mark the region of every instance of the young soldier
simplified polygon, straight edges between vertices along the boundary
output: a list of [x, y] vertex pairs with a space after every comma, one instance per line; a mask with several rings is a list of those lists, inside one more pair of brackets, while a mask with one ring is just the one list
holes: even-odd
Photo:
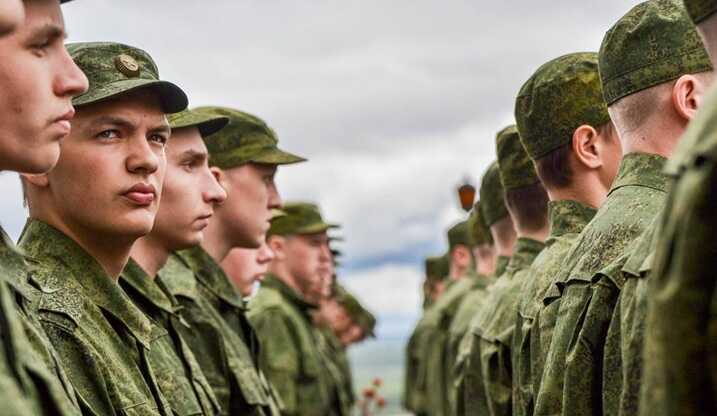
[[470, 323], [473, 317], [482, 304], [485, 298], [487, 289], [495, 272], [496, 254], [490, 231], [484, 220], [484, 216], [481, 212], [481, 205], [478, 201], [474, 207], [469, 220], [471, 241], [474, 247], [473, 252], [476, 263], [476, 277], [471, 288], [461, 301], [450, 324], [448, 338], [448, 347], [445, 360], [445, 369], [449, 406], [452, 415], [456, 413], [456, 392], [455, 383], [458, 369], [456, 368], [461, 342], [469, 328]]
[[169, 116], [172, 133], [170, 143], [166, 150], [167, 166], [161, 196], [162, 201], [151, 233], [137, 240], [131, 249], [131, 257], [122, 274], [119, 283], [135, 304], [148, 316], [166, 330], [154, 340], [148, 358], [160, 387], [175, 414], [188, 415], [212, 415], [220, 413], [218, 403], [194, 355], [189, 348], [180, 331], [186, 324], [179, 314], [179, 303], [163, 284], [155, 278], [173, 251], [198, 245], [202, 241], [203, 233], [213, 212], [214, 207], [224, 201], [226, 194], [213, 177], [208, 165], [208, 155], [202, 137], [208, 136], [224, 127], [228, 121], [226, 117], [208, 115], [186, 110]]
[[481, 360], [481, 384], [467, 387], [466, 394], [474, 396], [469, 401], [475, 401], [478, 408], [487, 407], [491, 415], [510, 415], [512, 411], [512, 370], [510, 365], [512, 336], [519, 302], [523, 295], [522, 287], [528, 275], [527, 270], [544, 247], [544, 241], [548, 234], [547, 211], [547, 195], [522, 144], [516, 126], [510, 126], [499, 133], [497, 139], [497, 151], [501, 182], [505, 190], [506, 207], [513, 222], [518, 237], [513, 254], [504, 274], [500, 277], [488, 294], [478, 316], [479, 324], [474, 330], [475, 341], [471, 353], [471, 360]]
[[[516, 241], [516, 232], [511, 218], [505, 204], [504, 191], [497, 162], [494, 162], [488, 169], [483, 177], [480, 190], [481, 209], [495, 246], [497, 258], [494, 276], [499, 277], [504, 274], [513, 252]], [[488, 410], [485, 400], [479, 401], [473, 400], [478, 387], [482, 390], [482, 376], [480, 356], [478, 352], [480, 347], [479, 337], [473, 334], [480, 332], [482, 306], [479, 306], [473, 316], [464, 337], [461, 341], [455, 370], [456, 380], [454, 384], [456, 389], [456, 411], [458, 415], [487, 414]]]
[[[41, 173], [48, 171], [55, 165], [59, 156], [60, 141], [69, 134], [69, 123], [74, 113], [71, 98], [87, 90], [87, 78], [72, 61], [63, 44], [65, 32], [60, 4], [57, 0], [33, 1], [25, 5], [20, 0], [9, 0], [0, 4], [0, 51], [4, 58], [0, 64], [0, 87], [3, 92], [0, 98], [0, 171], [12, 170], [24, 172]], [[59, 358], [44, 334], [41, 326], [32, 312], [36, 298], [27, 281], [27, 266], [7, 234], [0, 228], [0, 330], [3, 340], [0, 351], [0, 399], [3, 403], [3, 415], [77, 415], [80, 411], [75, 392], [59, 362]]]
[[709, 79], [711, 67], [704, 50], [681, 5], [671, 0], [656, 0], [639, 4], [617, 22], [607, 33], [601, 46], [599, 64], [604, 96], [622, 145], [623, 157], [617, 176], [604, 203], [583, 231], [568, 255], [556, 280], [563, 288], [555, 326], [536, 403], [536, 415], [571, 414], [615, 414], [608, 410], [619, 397], [604, 393], [605, 405], [597, 392], [603, 385], [609, 390], [611, 382], [601, 377], [619, 367], [619, 355], [603, 355], [603, 346], [619, 341], [612, 337], [606, 341], [606, 331], [619, 291], [623, 284], [621, 276], [625, 250], [649, 224], [664, 203], [667, 178], [662, 171], [665, 160], [671, 155], [687, 123], [691, 119], [703, 97]]
[[[690, 415], [716, 414], [717, 410], [717, 366], [717, 347], [715, 343], [715, 264], [717, 249], [714, 230], [716, 206], [715, 201], [715, 130], [717, 91], [713, 87], [696, 117], [690, 124], [673, 157], [667, 164], [666, 170], [674, 182], [665, 208], [656, 225], [659, 229], [657, 242], [649, 280], [638, 279], [636, 291], [640, 307], [634, 321], [644, 320], [644, 380], [640, 391], [639, 414], [643, 416]], [[717, 2], [713, 0], [684, 0], [685, 5], [700, 34], [714, 66], [717, 62]]]
[[168, 414], [170, 410], [156, 383], [155, 375], [147, 358], [155, 334], [162, 331], [132, 303], [116, 282], [128, 259], [132, 243], [152, 229], [158, 206], [166, 162], [163, 150], [171, 132], [164, 113], [178, 112], [187, 106], [187, 97], [176, 85], [159, 80], [156, 66], [148, 54], [136, 48], [116, 43], [80, 43], [68, 45], [71, 56], [90, 79], [90, 90], [72, 100], [77, 110], [70, 134], [63, 142], [58, 164], [48, 174], [22, 175], [30, 216], [19, 245], [32, 262], [32, 279], [38, 290], [37, 314], [47, 335], [57, 351], [86, 412], [97, 414]]
[[330, 380], [327, 380], [310, 313], [317, 307], [323, 285], [322, 275], [332, 270], [327, 230], [334, 226], [323, 221], [316, 205], [298, 202], [285, 204], [282, 210], [288, 215], [273, 220], [268, 235], [268, 242], [275, 255], [268, 274], [256, 296], [251, 300], [249, 317], [257, 332], [262, 346], [261, 366], [278, 392], [284, 404], [284, 414], [308, 416], [329, 414], [336, 409]]
[[222, 269], [232, 281], [237, 289], [244, 298], [250, 298], [255, 292], [256, 284], [262, 280], [268, 271], [268, 266], [274, 258], [274, 254], [265, 241], [258, 249], [240, 248], [233, 248], [221, 264]]
[[201, 245], [173, 253], [158, 277], [178, 300], [183, 308], [180, 314], [191, 326], [181, 328], [182, 334], [194, 353], [221, 406], [223, 414], [242, 414], [275, 415], [280, 414], [280, 404], [258, 366], [259, 358], [256, 335], [246, 316], [246, 304], [219, 265], [233, 247], [258, 248], [265, 236], [273, 209], [280, 207], [281, 201], [273, 181], [278, 165], [300, 162], [304, 159], [278, 149], [276, 135], [263, 121], [252, 115], [228, 108], [210, 107], [194, 110], [199, 112], [228, 117], [230, 121], [225, 128], [205, 139], [210, 158], [209, 162], [216, 177], [227, 193], [226, 200], [215, 209], [212, 219], [205, 229]]
[[614, 179], [621, 156], [620, 142], [610, 120], [603, 96], [596, 53], [574, 53], [557, 58], [541, 66], [521, 88], [516, 101], [516, 119], [522, 143], [536, 167], [537, 173], [549, 196], [549, 218], [550, 234], [544, 250], [531, 266], [518, 312], [512, 352], [514, 415], [533, 415], [535, 393], [542, 374], [542, 363], [547, 352], [542, 349], [541, 339], [549, 339], [552, 323], [549, 317], [539, 317], [546, 292], [556, 289], [553, 282], [572, 244], [606, 198], [608, 190]]
[[447, 234], [449, 246], [448, 256], [450, 260], [449, 275], [445, 292], [431, 308], [427, 310], [422, 323], [425, 327], [424, 332], [425, 341], [422, 354], [425, 365], [425, 380], [427, 380], [427, 399], [428, 413], [437, 416], [450, 414], [448, 395], [448, 376], [445, 372], [446, 366], [446, 356], [449, 326], [452, 319], [460, 302], [474, 284], [476, 280], [472, 257], [472, 245], [470, 241], [468, 221], [462, 221], [449, 229]]

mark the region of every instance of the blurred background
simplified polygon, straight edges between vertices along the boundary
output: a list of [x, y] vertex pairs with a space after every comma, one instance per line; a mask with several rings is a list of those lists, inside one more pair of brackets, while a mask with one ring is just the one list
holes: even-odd
[[[383, 414], [399, 414], [404, 344], [420, 313], [423, 258], [446, 251], [445, 229], [465, 216], [459, 206], [456, 188], [468, 177], [476, 186], [485, 167], [494, 159], [494, 134], [513, 120], [512, 109], [517, 89], [543, 62], [569, 52], [597, 50], [605, 31], [638, 0], [603, 0], [599, 2], [504, 0], [500, 2], [481, 1], [375, 0], [348, 1], [232, 0], [82, 0], [63, 5], [70, 41], [118, 41], [145, 49], [156, 59], [162, 77], [177, 83], [187, 91], [192, 105], [227, 105], [258, 115], [277, 131], [282, 147], [310, 158], [309, 163], [281, 168], [277, 180], [284, 200], [302, 199], [319, 203], [327, 219], [343, 224], [342, 265], [338, 277], [379, 317], [378, 337], [350, 350], [358, 389], [367, 386], [376, 376], [383, 379], [388, 406]], [[4, 173], [0, 175], [0, 217], [5, 228], [16, 239], [26, 219], [17, 174]]]

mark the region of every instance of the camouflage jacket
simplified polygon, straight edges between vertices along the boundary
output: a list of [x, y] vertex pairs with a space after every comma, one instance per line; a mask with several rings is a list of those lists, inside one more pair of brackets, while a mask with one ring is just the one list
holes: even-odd
[[173, 253], [158, 274], [157, 281], [166, 287], [175, 296], [182, 308], [179, 313], [189, 325], [176, 327], [194, 354], [221, 407], [222, 414], [263, 415], [280, 415], [280, 405], [263, 373], [258, 366], [259, 344], [254, 330], [248, 321], [245, 303], [218, 264], [200, 247]]
[[545, 296], [560, 299], [554, 331], [545, 361], [545, 366], [536, 400], [536, 415], [554, 415], [560, 413], [574, 415], [592, 414], [601, 407], [602, 366], [601, 362], [607, 329], [617, 297], [616, 287], [610, 278], [604, 279], [599, 276], [613, 276], [621, 270], [621, 264], [615, 263], [630, 245], [642, 232], [661, 208], [664, 202], [667, 177], [661, 172], [665, 159], [661, 156], [639, 153], [631, 153], [624, 156], [617, 175], [606, 200], [593, 219], [583, 230], [567, 256], [551, 292], [557, 288], [560, 292], [559, 296], [549, 293]]
[[331, 414], [332, 408], [331, 381], [326, 379], [326, 371], [323, 367], [322, 356], [317, 346], [317, 340], [310, 313], [316, 306], [308, 303], [288, 286], [273, 275], [268, 275], [264, 280], [260, 289], [250, 303], [249, 317], [257, 332], [262, 346], [261, 366], [278, 392], [284, 405], [285, 414], [303, 416], [322, 416]]
[[325, 370], [327, 371], [327, 375], [332, 381], [329, 391], [332, 393], [332, 414], [342, 416], [351, 416], [353, 406], [355, 399], [351, 377], [351, 371], [346, 350], [332, 331], [326, 328], [316, 328], [317, 334], [318, 345], [323, 358]]
[[525, 284], [522, 290], [523, 295], [518, 310], [512, 349], [513, 389], [513, 414], [517, 416], [529, 416], [533, 414], [534, 406], [534, 392], [538, 389], [534, 384], [542, 374], [542, 360], [543, 354], [540, 350], [540, 329], [535, 320], [542, 306], [542, 300], [546, 292], [550, 287], [573, 243], [583, 229], [595, 214], [596, 210], [574, 201], [564, 200], [549, 202], [549, 212], [550, 234], [546, 242], [546, 247], [531, 265]]
[[111, 415], [171, 415], [170, 407], [160, 391], [148, 357], [151, 343], [165, 333], [137, 308], [111, 277], [107, 275], [99, 263], [69, 237], [49, 225], [37, 220], [30, 220], [26, 226], [20, 241], [20, 247], [28, 257], [32, 273], [31, 277], [40, 292], [35, 311], [67, 374], [79, 398], [84, 414]]
[[495, 416], [511, 415], [512, 411], [512, 386], [511, 347], [519, 301], [522, 295], [521, 290], [527, 276], [526, 272], [544, 247], [544, 243], [526, 238], [518, 238], [513, 254], [505, 272], [491, 288], [477, 319], [478, 326], [471, 328], [475, 338], [470, 360], [480, 362], [480, 375], [465, 379], [466, 407], [469, 414], [475, 414], [470, 409], [487, 409], [489, 414]]
[[188, 324], [179, 314], [180, 307], [176, 299], [161, 282], [153, 279], [132, 259], [130, 259], [119, 280], [120, 285], [135, 304], [139, 308], [156, 323], [166, 330], [166, 334], [153, 342], [148, 356], [160, 388], [176, 415], [214, 415], [220, 413], [219, 405], [210, 386], [189, 346], [180, 333], [179, 328], [189, 328]]
[[29, 285], [27, 265], [6, 233], [0, 227], [0, 317], [0, 332], [2, 339], [0, 346], [0, 383], [3, 387], [0, 391], [0, 399], [3, 403], [3, 413], [9, 416], [24, 415], [79, 415], [80, 411], [74, 390], [59, 362], [59, 358], [45, 335], [41, 325], [35, 315], [29, 314], [38, 291]]

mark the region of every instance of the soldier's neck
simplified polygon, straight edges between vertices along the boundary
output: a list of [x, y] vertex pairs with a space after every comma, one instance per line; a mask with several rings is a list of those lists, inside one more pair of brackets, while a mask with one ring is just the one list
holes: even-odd
[[201, 246], [219, 265], [233, 248], [230, 242], [231, 241], [217, 225], [219, 225], [220, 221], [211, 221], [204, 232], [204, 236], [202, 241]]
[[134, 261], [138, 263], [140, 267], [144, 270], [151, 279], [155, 278], [160, 270], [165, 264], [171, 252], [165, 246], [155, 239], [153, 239], [151, 234], [142, 238], [138, 239], [132, 247], [130, 255]]

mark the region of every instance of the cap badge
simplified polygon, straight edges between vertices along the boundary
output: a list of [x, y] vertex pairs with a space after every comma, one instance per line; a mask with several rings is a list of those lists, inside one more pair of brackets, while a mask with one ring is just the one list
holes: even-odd
[[140, 73], [140, 67], [136, 60], [132, 57], [128, 55], [124, 54], [120, 54], [114, 60], [116, 69], [123, 74], [128, 77], [138, 77]]

